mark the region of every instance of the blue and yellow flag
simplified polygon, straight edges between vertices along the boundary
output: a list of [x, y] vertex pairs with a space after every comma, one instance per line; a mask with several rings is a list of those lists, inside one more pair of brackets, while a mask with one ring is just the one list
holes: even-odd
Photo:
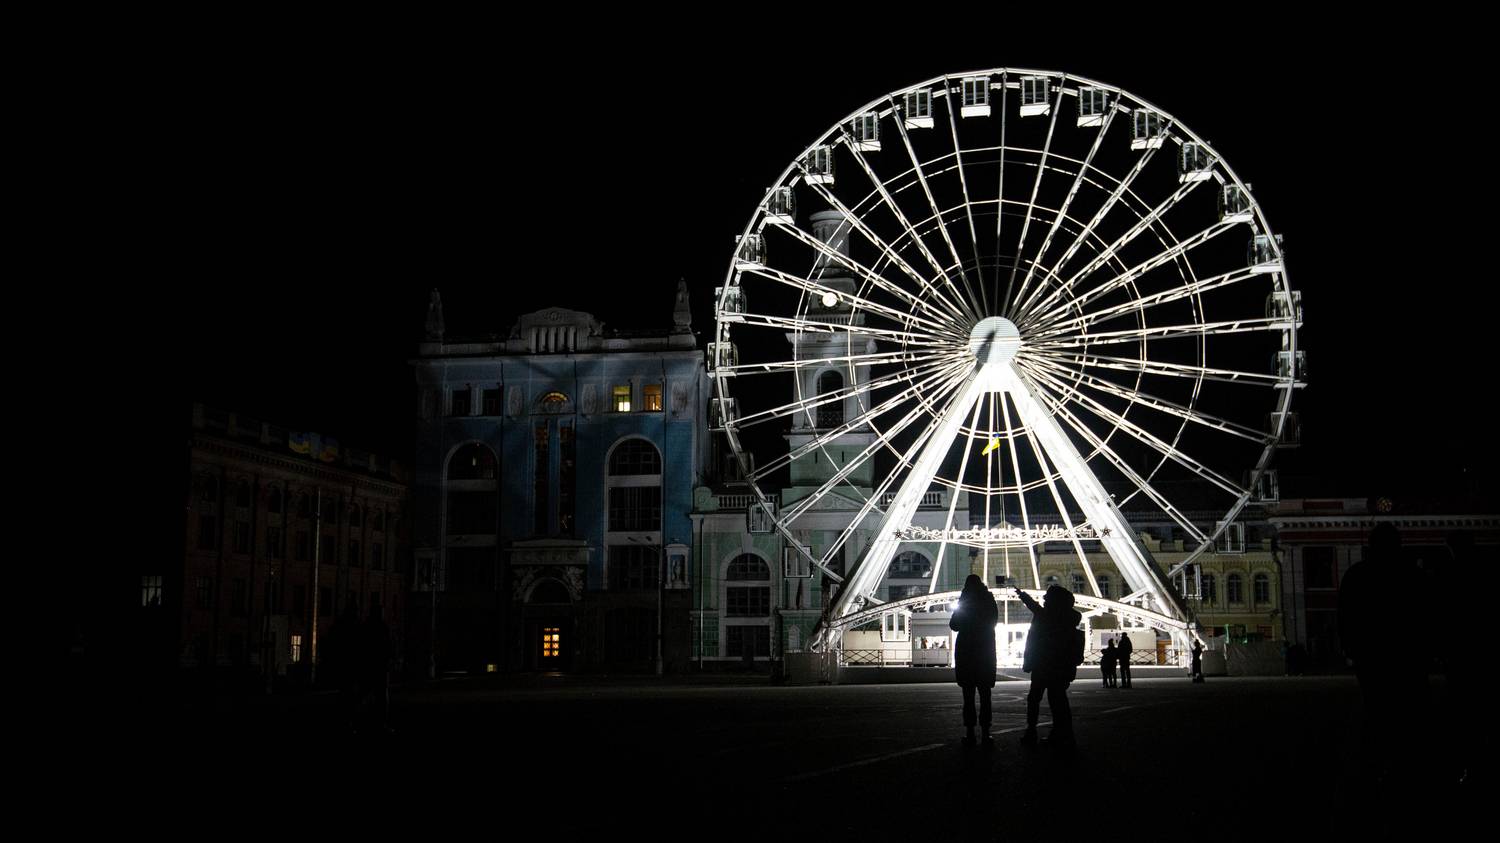
[[317, 458], [325, 462], [333, 462], [338, 458], [339, 450], [339, 446], [336, 440], [332, 438], [325, 438], [321, 440], [319, 449], [316, 452]]
[[304, 454], [312, 454], [313, 442], [317, 435], [307, 433], [291, 432], [289, 434], [288, 445], [291, 450], [297, 453]]

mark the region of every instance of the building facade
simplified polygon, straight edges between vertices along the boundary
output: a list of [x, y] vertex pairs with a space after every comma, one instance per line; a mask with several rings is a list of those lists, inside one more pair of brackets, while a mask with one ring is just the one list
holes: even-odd
[[158, 614], [175, 648], [179, 667], [234, 668], [273, 680], [277, 677], [307, 678], [319, 644], [339, 614], [378, 612], [396, 635], [396, 653], [401, 654], [408, 590], [407, 491], [400, 463], [367, 452], [340, 448], [334, 440], [299, 433], [238, 414], [194, 405], [188, 451], [184, 530], [185, 559], [180, 564], [142, 574], [141, 611]]
[[425, 337], [413, 362], [418, 394], [414, 495], [416, 519], [414, 634], [425, 638], [434, 671], [649, 670], [656, 664], [659, 625], [665, 662], [675, 670], [686, 667], [685, 621], [692, 525], [688, 515], [706, 452], [707, 387], [702, 356], [692, 333], [686, 286], [679, 284], [671, 330], [613, 332], [588, 313], [553, 307], [520, 317], [505, 339], [462, 340], [445, 336], [441, 299], [433, 292]]

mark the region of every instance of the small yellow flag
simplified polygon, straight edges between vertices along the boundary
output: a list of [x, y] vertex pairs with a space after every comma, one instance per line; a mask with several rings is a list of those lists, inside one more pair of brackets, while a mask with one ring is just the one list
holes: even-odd
[[1001, 443], [1000, 439], [993, 437], [991, 441], [983, 450], [981, 455], [987, 455], [992, 451], [999, 447]]

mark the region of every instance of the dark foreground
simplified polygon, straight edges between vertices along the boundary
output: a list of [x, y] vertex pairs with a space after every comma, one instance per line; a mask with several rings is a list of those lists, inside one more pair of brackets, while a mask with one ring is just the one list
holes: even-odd
[[820, 838], [855, 839], [1014, 839], [1055, 828], [1062, 838], [1240, 839], [1456, 827], [1481, 784], [1453, 785], [1445, 771], [1443, 688], [1434, 681], [1432, 719], [1418, 713], [1389, 727], [1423, 735], [1423, 757], [1377, 782], [1358, 760], [1360, 695], [1352, 677], [1217, 678], [1198, 686], [1181, 679], [1140, 679], [1133, 689], [1104, 689], [1087, 680], [1072, 686], [1078, 746], [1074, 753], [1019, 746], [1026, 684], [1006, 681], [995, 687], [994, 751], [963, 748], [958, 688], [946, 685], [772, 687], [750, 677], [698, 680], [532, 677], [442, 682], [393, 692], [389, 734], [350, 734], [334, 696], [156, 703], [138, 719], [137, 771], [118, 782], [122, 799], [168, 800], [179, 821], [357, 836], [449, 836], [474, 830], [500, 839], [522, 830], [569, 839], [647, 831], [662, 839]]

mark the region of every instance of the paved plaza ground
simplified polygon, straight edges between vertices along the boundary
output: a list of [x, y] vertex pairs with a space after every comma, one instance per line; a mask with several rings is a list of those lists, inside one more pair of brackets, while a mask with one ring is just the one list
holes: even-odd
[[[1390, 828], [1409, 822], [1435, 830], [1453, 827], [1476, 785], [1452, 786], [1442, 775], [1444, 718], [1391, 725], [1423, 734], [1425, 761], [1373, 783], [1358, 762], [1360, 698], [1353, 677], [1215, 678], [1196, 686], [1181, 678], [1141, 678], [1133, 689], [1105, 689], [1090, 675], [1071, 689], [1079, 745], [1074, 753], [1020, 746], [1026, 683], [1001, 681], [994, 690], [996, 747], [991, 751], [963, 748], [959, 690], [950, 684], [774, 686], [761, 677], [684, 678], [535, 676], [462, 679], [399, 689], [392, 694], [391, 734], [353, 736], [341, 722], [335, 695], [225, 700], [157, 712], [163, 757], [184, 756], [181, 774], [196, 770], [193, 756], [212, 753], [210, 778], [182, 775], [184, 788], [285, 788], [309, 775], [329, 805], [401, 823], [555, 832], [562, 838], [656, 829], [662, 839], [737, 839], [760, 836], [829, 839], [908, 839], [927, 834], [964, 839], [1013, 839], [1061, 822], [1063, 838], [1261, 839]], [[1444, 711], [1443, 685], [1434, 677], [1433, 711]]]

